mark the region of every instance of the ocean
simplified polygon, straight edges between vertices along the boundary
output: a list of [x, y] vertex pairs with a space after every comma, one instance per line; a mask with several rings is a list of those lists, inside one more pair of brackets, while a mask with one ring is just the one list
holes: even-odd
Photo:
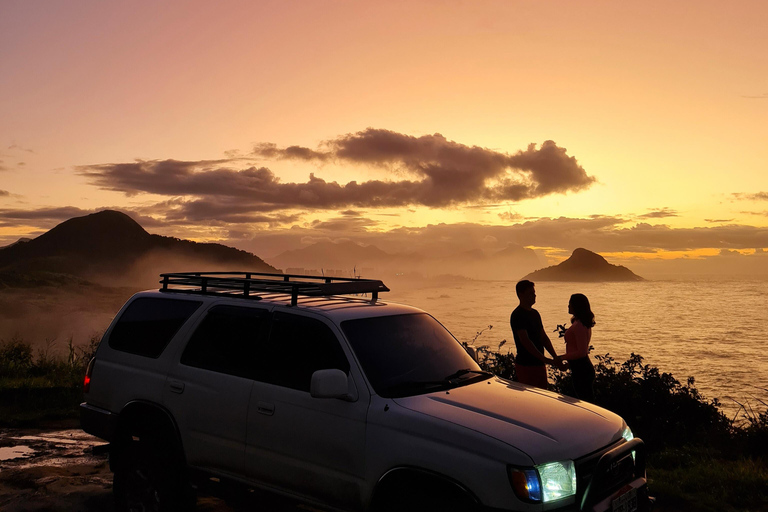
[[[558, 353], [565, 351], [563, 341], [554, 331], [557, 324], [571, 325], [566, 306], [572, 293], [584, 293], [590, 300], [597, 321], [592, 336], [593, 354], [609, 354], [622, 363], [633, 353], [644, 356], [644, 362], [672, 375], [683, 384], [689, 376], [695, 377], [695, 386], [708, 399], [718, 398], [722, 404], [721, 409], [730, 417], [736, 416], [742, 404], [763, 412], [768, 402], [768, 351], [765, 347], [768, 306], [768, 292], [765, 280], [701, 280], [696, 281], [662, 280], [622, 283], [536, 283], [538, 309]], [[424, 309], [439, 320], [461, 341], [470, 341], [482, 330], [475, 343], [496, 350], [503, 341], [502, 352], [515, 349], [509, 322], [510, 313], [518, 305], [513, 282], [505, 281], [436, 280], [416, 281], [403, 278], [385, 281], [392, 291], [382, 295], [384, 299], [408, 304]]]

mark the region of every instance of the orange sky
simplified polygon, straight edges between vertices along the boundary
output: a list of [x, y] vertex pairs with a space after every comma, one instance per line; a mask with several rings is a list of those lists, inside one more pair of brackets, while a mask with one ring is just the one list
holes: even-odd
[[[560, 258], [579, 245], [628, 261], [640, 254], [665, 261], [698, 258], [718, 259], [721, 250], [739, 250], [745, 260], [765, 262], [768, 240], [768, 3], [761, 0], [728, 2], [502, 1], [301, 1], [34, 2], [6, 0], [0, 4], [0, 245], [39, 233], [68, 218], [109, 207], [128, 212], [151, 232], [231, 244], [267, 257], [315, 240], [350, 239], [398, 252], [412, 239], [446, 242], [446, 250], [472, 242], [491, 252], [514, 242]], [[734, 253], [722, 254], [723, 262], [740, 261]]]

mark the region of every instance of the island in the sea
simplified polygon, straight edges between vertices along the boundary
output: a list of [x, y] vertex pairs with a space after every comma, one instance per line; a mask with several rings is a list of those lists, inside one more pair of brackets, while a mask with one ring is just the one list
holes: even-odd
[[533, 272], [522, 278], [536, 282], [541, 281], [584, 282], [612, 282], [643, 281], [644, 279], [623, 266], [610, 264], [600, 255], [583, 248], [576, 248], [568, 259], [557, 265], [548, 267]]

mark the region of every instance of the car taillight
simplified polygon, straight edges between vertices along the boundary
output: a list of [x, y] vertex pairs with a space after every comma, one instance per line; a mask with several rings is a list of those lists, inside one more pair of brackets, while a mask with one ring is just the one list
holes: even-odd
[[88, 364], [84, 378], [83, 387], [83, 392], [88, 394], [90, 387], [91, 377], [95, 361], [95, 358], [92, 358]]

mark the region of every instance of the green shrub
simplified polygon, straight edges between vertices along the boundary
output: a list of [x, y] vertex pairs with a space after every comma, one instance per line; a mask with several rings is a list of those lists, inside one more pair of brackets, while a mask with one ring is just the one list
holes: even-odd
[[[718, 399], [707, 399], [696, 389], [694, 377], [689, 377], [683, 384], [672, 375], [644, 362], [643, 357], [634, 353], [622, 364], [608, 354], [594, 356], [596, 375], [594, 386], [596, 404], [622, 416], [636, 435], [644, 440], [650, 452], [658, 452], [668, 447], [703, 446], [716, 451], [731, 459], [741, 457], [768, 457], [768, 406], [765, 412], [756, 412], [745, 407], [741, 421], [731, 420], [722, 413]], [[476, 345], [477, 341], [492, 325], [478, 332], [473, 339], [462, 345], [474, 348], [480, 367], [505, 379], [515, 379], [515, 358], [511, 352], [493, 351], [486, 345]], [[553, 391], [575, 397], [570, 371], [560, 371], [550, 366], [549, 377]], [[507, 342], [502, 340], [500, 348]]]
[[48, 342], [45, 349], [39, 350], [35, 358], [30, 344], [19, 338], [15, 337], [7, 341], [0, 341], [0, 424], [13, 426], [34, 423], [42, 419], [68, 417], [76, 417], [78, 413], [78, 405], [82, 398], [83, 379], [88, 363], [95, 353], [100, 336], [95, 334], [84, 346], [75, 346], [71, 338], [67, 343], [67, 353], [65, 357], [51, 355], [52, 341]]

